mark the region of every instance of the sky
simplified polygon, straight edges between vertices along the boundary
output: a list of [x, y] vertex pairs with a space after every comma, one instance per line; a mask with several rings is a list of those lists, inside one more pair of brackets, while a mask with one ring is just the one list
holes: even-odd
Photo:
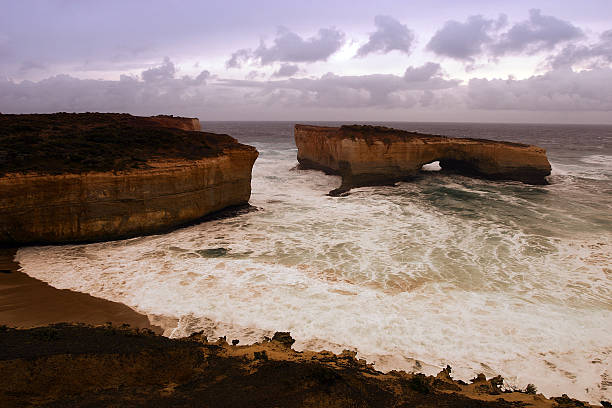
[[437, 0], [421, 1], [354, 0], [320, 1], [261, 0], [257, 1], [131, 0], [0, 0], [0, 113], [46, 113], [60, 111], [127, 112], [140, 115], [169, 114], [198, 117], [202, 120], [387, 121], [572, 123], [612, 123], [612, 0], [554, 1]]

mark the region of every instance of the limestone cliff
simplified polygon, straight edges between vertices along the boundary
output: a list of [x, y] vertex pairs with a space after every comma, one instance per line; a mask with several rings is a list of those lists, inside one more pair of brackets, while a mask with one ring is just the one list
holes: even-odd
[[149, 119], [154, 122], [155, 122], [161, 126], [172, 128], [176, 128], [189, 131], [200, 131], [201, 127], [200, 122], [198, 118], [192, 118], [178, 117], [166, 115], [157, 115], [159, 116], [150, 117]]
[[[22, 153], [28, 160], [24, 163], [10, 159], [5, 162], [4, 169], [17, 168], [26, 170], [5, 172], [0, 179], [0, 244], [58, 243], [108, 240], [160, 231], [195, 221], [211, 213], [229, 207], [247, 204], [250, 196], [251, 169], [258, 154], [255, 148], [241, 144], [229, 136], [173, 129], [162, 130], [158, 137], [156, 128], [133, 125], [121, 134], [117, 146], [106, 152], [101, 151], [111, 143], [106, 135], [110, 128], [97, 128], [90, 132], [81, 127], [76, 138], [84, 146], [79, 153], [85, 158], [79, 161], [54, 159], [57, 151], [77, 154], [78, 148], [68, 149], [62, 139], [46, 138], [40, 150]], [[94, 136], [101, 153], [97, 156], [86, 149]], [[0, 142], [13, 139], [20, 140], [22, 135], [1, 137]], [[189, 118], [184, 127], [200, 125]], [[29, 170], [26, 166], [33, 161], [38, 167]], [[137, 159], [130, 156], [137, 149], [140, 155]], [[91, 160], [93, 165], [83, 165], [83, 160]], [[113, 124], [113, 129], [124, 130], [120, 125]], [[127, 153], [120, 161], [112, 158]], [[138, 137], [131, 141], [129, 136], [140, 133]], [[106, 170], [113, 164], [117, 167]]]
[[443, 169], [489, 179], [502, 180], [514, 180], [532, 184], [546, 184], [546, 176], [550, 174], [551, 168], [544, 149], [529, 145], [480, 139], [460, 138], [453, 138], [409, 132], [379, 126], [343, 126], [339, 128], [304, 125], [295, 125], [295, 139], [298, 150], [297, 158], [301, 167], [319, 169], [332, 174], [342, 175], [342, 186], [331, 193], [337, 194], [359, 186], [392, 184], [397, 181], [406, 180], [416, 176], [424, 164], [438, 161]]

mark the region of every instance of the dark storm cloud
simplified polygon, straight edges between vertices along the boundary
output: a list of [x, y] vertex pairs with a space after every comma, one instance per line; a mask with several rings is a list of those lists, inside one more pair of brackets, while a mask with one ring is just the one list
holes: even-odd
[[556, 55], [549, 58], [549, 62], [553, 68], [566, 67], [570, 67], [575, 64], [585, 62], [589, 62], [595, 65], [606, 65], [612, 63], [612, 30], [607, 30], [600, 35], [599, 41], [593, 44], [585, 45], [568, 44]]
[[521, 80], [483, 79], [470, 79], [468, 86], [468, 106], [471, 108], [491, 110], [563, 111], [612, 111], [612, 68], [598, 68], [590, 70], [576, 72], [570, 69], [559, 69], [540, 75]]
[[550, 50], [560, 43], [580, 38], [584, 35], [582, 30], [570, 23], [551, 16], [542, 15], [541, 11], [537, 9], [531, 9], [529, 12], [529, 19], [514, 25], [506, 32], [502, 34], [500, 40], [491, 46], [493, 54], [498, 56], [510, 53], [520, 53], [525, 52], [530, 54], [545, 50]]
[[506, 17], [502, 14], [497, 20], [487, 19], [480, 15], [471, 16], [463, 23], [453, 20], [447, 21], [441, 29], [436, 32], [427, 45], [427, 49], [439, 55], [448, 57], [460, 60], [471, 61], [476, 57], [483, 53], [483, 46], [489, 44], [494, 40], [490, 35], [506, 23]]
[[377, 30], [369, 35], [369, 41], [360, 47], [357, 52], [357, 56], [362, 57], [371, 53], [381, 53], [385, 54], [395, 50], [402, 52], [406, 54], [410, 54], [413, 43], [415, 39], [415, 35], [407, 26], [402, 24], [391, 16], [377, 15], [374, 20]]
[[289, 64], [282, 64], [280, 68], [275, 72], [271, 75], [274, 77], [290, 77], [294, 75], [298, 72], [299, 72], [299, 68], [297, 65]]
[[344, 33], [334, 28], [325, 28], [319, 29], [317, 35], [306, 39], [284, 27], [279, 27], [273, 43], [269, 46], [262, 41], [259, 46], [253, 51], [246, 49], [241, 49], [233, 53], [230, 58], [226, 63], [227, 68], [237, 68], [247, 61], [251, 60], [261, 65], [266, 65], [278, 62], [309, 62], [324, 61], [341, 48], [345, 41], [345, 37]]

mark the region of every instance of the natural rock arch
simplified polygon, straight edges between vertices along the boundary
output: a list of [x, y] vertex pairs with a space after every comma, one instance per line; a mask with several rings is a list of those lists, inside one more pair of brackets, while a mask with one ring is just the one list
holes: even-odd
[[423, 165], [439, 160], [441, 168], [477, 177], [498, 180], [515, 180], [530, 184], [547, 184], [545, 177], [550, 174], [551, 168], [546, 156], [545, 150], [539, 147], [517, 143], [465, 138], [453, 138], [409, 132], [378, 126], [343, 126], [339, 128], [304, 125], [295, 125], [295, 139], [298, 150], [298, 160], [302, 168], [311, 168], [342, 176], [342, 186], [329, 194], [337, 195], [354, 187], [372, 185], [385, 185], [412, 178], [417, 175]]

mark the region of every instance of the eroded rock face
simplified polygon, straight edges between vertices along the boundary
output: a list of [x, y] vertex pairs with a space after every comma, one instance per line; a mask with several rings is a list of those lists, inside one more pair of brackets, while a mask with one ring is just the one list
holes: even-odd
[[150, 233], [178, 226], [193, 221], [230, 206], [236, 206], [248, 203], [251, 190], [251, 170], [258, 153], [253, 149], [237, 149], [216, 157], [193, 161], [179, 161], [149, 162], [151, 168], [114, 173], [110, 172], [60, 175], [13, 174], [0, 178], [0, 244], [53, 243], [107, 240]]
[[295, 125], [295, 139], [298, 150], [298, 160], [302, 168], [311, 168], [342, 176], [342, 187], [331, 192], [337, 194], [359, 186], [390, 184], [416, 176], [424, 164], [439, 161], [443, 169], [494, 180], [515, 180], [530, 184], [546, 184], [545, 177], [550, 174], [551, 168], [544, 149], [529, 145], [480, 139], [454, 138], [422, 134], [375, 126], [343, 126], [339, 128], [304, 125]]
[[[154, 135], [147, 127], [140, 128], [138, 124], [160, 121], [159, 127], [174, 127], [162, 134], [165, 145], [153, 137], [131, 145], [148, 147], [140, 153], [145, 157], [118, 170], [80, 171], [79, 163], [63, 162], [54, 165], [51, 148], [45, 157], [46, 170], [5, 172], [0, 178], [0, 244], [18, 245], [22, 244], [84, 242], [109, 240], [163, 231], [198, 220], [214, 212], [248, 203], [251, 190], [251, 170], [258, 153], [254, 147], [241, 144], [229, 136], [179, 130], [179, 125], [186, 129], [200, 127], [197, 119], [158, 116], [150, 118], [129, 117], [133, 129]], [[99, 146], [105, 135], [99, 131], [90, 135], [85, 123], [81, 135], [84, 144], [94, 135]], [[181, 151], [170, 142], [175, 135], [177, 143], [194, 140], [196, 149]], [[104, 122], [104, 114], [96, 114], [96, 121]], [[79, 125], [80, 116], [70, 118]], [[106, 165], [112, 157], [107, 152], [107, 161], [101, 164]], [[91, 115], [83, 117], [91, 121]]]

